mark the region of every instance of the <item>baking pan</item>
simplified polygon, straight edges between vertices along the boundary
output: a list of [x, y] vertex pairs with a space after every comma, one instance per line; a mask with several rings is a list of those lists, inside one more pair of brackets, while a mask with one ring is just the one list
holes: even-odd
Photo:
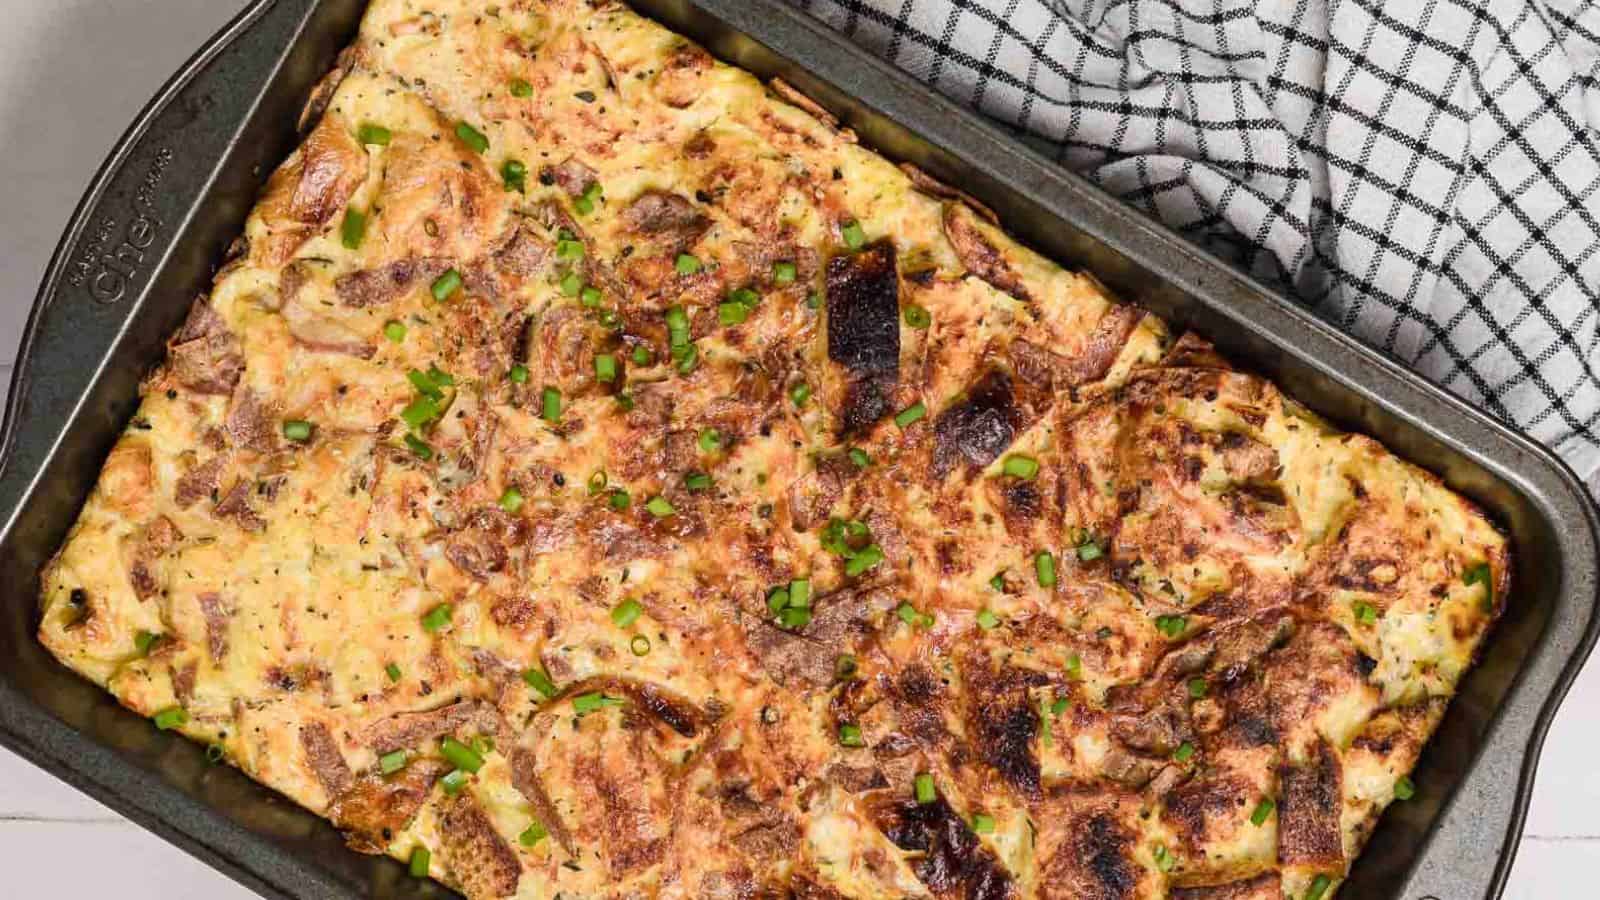
[[[209, 280], [269, 172], [293, 149], [301, 105], [357, 28], [365, 0], [257, 0], [194, 57], [139, 116], [93, 181], [56, 251], [26, 327], [0, 440], [0, 742], [266, 896], [299, 898], [445, 896], [439, 886], [407, 878], [397, 863], [349, 852], [331, 826], [227, 766], [209, 766], [199, 745], [161, 732], [58, 664], [35, 640], [37, 573], [71, 526], [109, 449], [136, 407], [138, 379], [162, 358], [163, 343]], [[762, 77], [781, 76], [840, 116], [871, 146], [962, 186], [996, 209], [1013, 233], [1067, 265], [1092, 271], [1122, 295], [1214, 340], [1225, 353], [1275, 379], [1305, 405], [1345, 427], [1371, 434], [1489, 509], [1514, 540], [1518, 574], [1507, 611], [1421, 760], [1416, 800], [1391, 807], [1343, 891], [1348, 898], [1463, 900], [1499, 897], [1520, 836], [1540, 747], [1556, 708], [1595, 641], [1600, 517], [1574, 475], [1547, 451], [1352, 340], [855, 46], [779, 0], [632, 0], [633, 6]]]

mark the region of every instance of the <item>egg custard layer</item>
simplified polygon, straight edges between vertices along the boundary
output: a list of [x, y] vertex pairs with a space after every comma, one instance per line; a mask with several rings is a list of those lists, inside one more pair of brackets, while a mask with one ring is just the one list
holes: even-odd
[[472, 898], [1155, 898], [1331, 898], [1386, 805], [1413, 792], [1407, 775], [1508, 594], [1507, 541], [1475, 507], [1366, 437], [1339, 432], [1212, 350], [1010, 240], [978, 203], [863, 148], [839, 122], [782, 84], [766, 85], [620, 4], [571, 0], [375, 0], [353, 45], [313, 99], [314, 126], [268, 184], [232, 257], [176, 335], [65, 545], [44, 574], [40, 638], [63, 662], [162, 726], [215, 746], [230, 763], [334, 822], [357, 851], [392, 855]]

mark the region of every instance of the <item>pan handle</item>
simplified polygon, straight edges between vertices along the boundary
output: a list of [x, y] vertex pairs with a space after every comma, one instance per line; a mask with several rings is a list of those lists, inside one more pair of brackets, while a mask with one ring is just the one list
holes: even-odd
[[218, 247], [184, 238], [199, 233], [199, 220], [231, 215], [234, 234], [247, 209], [204, 210], [218, 192], [217, 174], [231, 154], [262, 152], [241, 139], [258, 103], [284, 65], [318, 0], [253, 0], [173, 76], [123, 135], [82, 198], [53, 257], [24, 331], [0, 432], [0, 523], [12, 518], [27, 487], [22, 479], [43, 470], [64, 424], [92, 403], [96, 414], [128, 416], [126, 396], [120, 409], [90, 392], [108, 367], [138, 365], [111, 354], [126, 330], [134, 327], [149, 298], [167, 290], [194, 289], [177, 283], [201, 273], [220, 255]]

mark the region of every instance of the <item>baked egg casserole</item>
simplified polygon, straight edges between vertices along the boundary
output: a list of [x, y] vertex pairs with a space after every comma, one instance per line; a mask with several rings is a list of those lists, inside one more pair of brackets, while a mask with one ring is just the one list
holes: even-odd
[[40, 639], [62, 662], [142, 713], [331, 821], [358, 852], [389, 855], [472, 898], [1330, 900], [1388, 804], [1418, 790], [1407, 777], [1510, 593], [1508, 541], [1475, 506], [1367, 437], [1341, 432], [1209, 347], [1018, 244], [975, 199], [862, 147], [847, 127], [784, 83], [762, 83], [616, 1], [373, 0], [357, 38], [310, 100], [302, 144], [272, 176], [210, 293], [195, 302], [42, 584]]

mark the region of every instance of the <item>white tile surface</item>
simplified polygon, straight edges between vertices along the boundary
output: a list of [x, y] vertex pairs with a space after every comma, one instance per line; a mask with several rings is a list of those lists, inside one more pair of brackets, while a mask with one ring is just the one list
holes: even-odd
[[[29, 303], [62, 227], [95, 167], [140, 106], [194, 49], [242, 5], [233, 0], [0, 0], [7, 26], [0, 30], [0, 132], [5, 148], [0, 165], [7, 196], [0, 208], [0, 270], [9, 289], [0, 306], [0, 383], [6, 383]], [[4, 896], [90, 898], [115, 895], [121, 900], [230, 900], [251, 896], [245, 890], [80, 793], [0, 749], [0, 867], [6, 871]], [[1508, 900], [1576, 900], [1598, 896], [1595, 873], [1600, 870], [1600, 766], [1594, 765], [1600, 743], [1600, 666], [1589, 666], [1570, 695], [1547, 742], [1524, 842], [1517, 858]]]

